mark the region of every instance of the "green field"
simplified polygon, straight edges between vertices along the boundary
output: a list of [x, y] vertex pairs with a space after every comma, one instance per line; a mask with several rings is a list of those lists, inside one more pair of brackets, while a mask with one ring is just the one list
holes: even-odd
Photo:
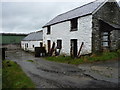
[[35, 88], [35, 85], [27, 75], [26, 77], [26, 75], [22, 70], [18, 64], [12, 61], [8, 60], [5, 60], [1, 63], [3, 63], [2, 76], [2, 86], [3, 90], [5, 88]]

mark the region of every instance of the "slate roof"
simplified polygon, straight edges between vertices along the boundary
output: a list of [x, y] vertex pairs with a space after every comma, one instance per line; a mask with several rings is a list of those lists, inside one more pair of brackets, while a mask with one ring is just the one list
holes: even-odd
[[98, 6], [100, 6], [106, 1], [104, 0], [96, 0], [96, 1], [86, 4], [82, 6], [69, 11], [65, 13], [61, 14], [57, 16], [46, 24], [47, 25], [42, 26], [44, 27], [58, 23], [64, 21], [69, 20], [74, 18], [83, 16], [91, 14], [98, 8], [100, 7]]
[[25, 37], [22, 41], [38, 41], [43, 40], [43, 32], [41, 31], [37, 31], [39, 32], [34, 32]]

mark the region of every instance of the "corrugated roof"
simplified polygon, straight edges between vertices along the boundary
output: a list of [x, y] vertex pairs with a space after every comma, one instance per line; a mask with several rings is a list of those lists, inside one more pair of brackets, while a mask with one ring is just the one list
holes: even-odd
[[39, 32], [34, 32], [25, 37], [22, 41], [36, 41], [43, 40], [43, 31], [37, 31]]
[[69, 20], [74, 18], [79, 17], [86, 15], [91, 14], [102, 4], [103, 4], [105, 0], [98, 0], [93, 2], [92, 2], [82, 6], [69, 11], [65, 13], [61, 14], [57, 16], [49, 22], [44, 26], [42, 27], [44, 27], [58, 23], [64, 21]]

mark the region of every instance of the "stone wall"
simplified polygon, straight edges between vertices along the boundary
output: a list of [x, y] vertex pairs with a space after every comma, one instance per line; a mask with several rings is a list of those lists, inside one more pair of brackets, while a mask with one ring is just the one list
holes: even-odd
[[100, 32], [101, 34], [100, 30], [100, 26], [99, 21], [100, 20], [93, 18], [93, 19], [92, 23], [93, 21], [92, 28], [92, 52], [97, 53], [95, 52], [100, 52], [101, 50], [101, 37]]
[[114, 30], [112, 31], [111, 32], [111, 37], [110, 35], [111, 41], [111, 48], [109, 48], [113, 51], [119, 49], [120, 49], [120, 30]]
[[[101, 45], [101, 39], [102, 41], [101, 37], [101, 33], [100, 24], [99, 20], [102, 20], [106, 22], [112, 23], [118, 25], [120, 25], [120, 10], [116, 3], [117, 2], [109, 2], [105, 3], [101, 8], [100, 7], [98, 11], [94, 12], [92, 19], [93, 26], [92, 27], [93, 31], [92, 32], [92, 51], [95, 52], [100, 52], [102, 50]], [[114, 50], [112, 51], [119, 49], [120, 45], [120, 30], [115, 30], [113, 29], [110, 33], [110, 41], [111, 39], [110, 44], [110, 50]]]

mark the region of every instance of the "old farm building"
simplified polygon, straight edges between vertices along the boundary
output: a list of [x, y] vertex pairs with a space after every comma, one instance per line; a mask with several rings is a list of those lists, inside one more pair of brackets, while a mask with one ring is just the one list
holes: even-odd
[[111, 0], [114, 1], [115, 2], [109, 2], [110, 0], [98, 0], [93, 2], [92, 2], [82, 6], [74, 9], [65, 13], [61, 14], [57, 16], [49, 22], [44, 26], [43, 27], [43, 42], [45, 46], [46, 44], [46, 50], [49, 51], [52, 46], [53, 42], [55, 42], [55, 46], [60, 49], [61, 49], [61, 54], [73, 55], [76, 56], [79, 50], [82, 43], [83, 41], [83, 46], [81, 50], [81, 54], [86, 54], [103, 51], [106, 50], [118, 50], [116, 49], [120, 48], [120, 8], [118, 4], [115, 0]]
[[37, 31], [39, 32], [35, 32], [31, 33], [27, 36], [21, 41], [21, 48], [26, 51], [29, 51], [34, 52], [35, 51], [35, 47], [42, 47], [43, 45], [43, 31]]

